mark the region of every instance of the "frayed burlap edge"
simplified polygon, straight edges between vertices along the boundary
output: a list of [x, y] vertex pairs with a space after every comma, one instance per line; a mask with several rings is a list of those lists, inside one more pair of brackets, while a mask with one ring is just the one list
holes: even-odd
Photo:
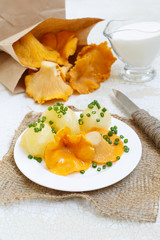
[[79, 197], [87, 200], [92, 204], [102, 213], [108, 216], [114, 216], [126, 219], [134, 220], [138, 221], [155, 222], [158, 214], [159, 206], [159, 192], [160, 186], [159, 182], [160, 178], [160, 151], [157, 149], [146, 135], [142, 133], [140, 129], [136, 126], [132, 120], [126, 119], [113, 114], [113, 116], [123, 121], [133, 128], [137, 133], [141, 140], [143, 148], [143, 152], [141, 160], [137, 167], [128, 177], [113, 185], [99, 190], [87, 192], [73, 193], [54, 190], [43, 187], [29, 180], [20, 172], [15, 163], [13, 155], [14, 147], [17, 139], [22, 132], [28, 125], [31, 122], [35, 121], [40, 117], [40, 113], [29, 112], [25, 117], [19, 127], [16, 131], [9, 150], [0, 163], [0, 204], [31, 198], [40, 198], [58, 200], [63, 200], [63, 199]]

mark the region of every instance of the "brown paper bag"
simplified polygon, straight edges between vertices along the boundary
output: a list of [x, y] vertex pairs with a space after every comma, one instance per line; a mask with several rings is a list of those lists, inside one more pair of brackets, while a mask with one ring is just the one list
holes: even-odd
[[12, 92], [16, 93], [24, 91], [24, 87], [23, 83], [18, 80], [22, 79], [22, 76], [25, 71], [28, 67], [29, 66], [22, 66], [17, 57], [12, 47], [13, 43], [29, 32], [31, 31], [34, 35], [34, 36], [38, 38], [45, 33], [50, 32], [57, 32], [63, 30], [73, 31], [77, 32], [78, 39], [78, 43], [79, 45], [83, 45], [87, 44], [87, 37], [89, 33], [92, 28], [97, 22], [102, 21], [102, 19], [93, 18], [71, 19], [73, 20], [67, 19], [50, 18], [43, 21], [22, 31], [0, 42], [0, 50], [4, 51], [4, 52], [0, 54], [0, 82], [5, 86]]
[[31, 0], [1, 0], [0, 3], [0, 30], [1, 28], [0, 35], [0, 41], [9, 37], [33, 25], [46, 19], [51, 17], [60, 18], [65, 18], [65, 0], [56, 0], [52, 1], [48, 0], [43, 1]]

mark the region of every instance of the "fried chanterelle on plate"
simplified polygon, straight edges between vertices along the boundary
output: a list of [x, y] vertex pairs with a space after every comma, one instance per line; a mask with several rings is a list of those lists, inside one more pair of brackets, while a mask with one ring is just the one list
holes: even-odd
[[30, 32], [21, 38], [13, 44], [13, 48], [21, 64], [28, 67], [38, 69], [34, 71], [29, 71], [27, 76], [25, 77], [26, 93], [35, 100], [35, 102], [43, 104], [46, 101], [54, 99], [63, 99], [65, 102], [71, 94], [75, 91], [81, 94], [87, 94], [95, 90], [100, 87], [100, 83], [109, 78], [112, 65], [116, 60], [106, 42], [104, 42], [98, 45], [94, 44], [81, 47], [79, 52], [77, 32], [67, 31], [60, 31], [55, 33], [49, 32], [45, 33], [38, 39]]

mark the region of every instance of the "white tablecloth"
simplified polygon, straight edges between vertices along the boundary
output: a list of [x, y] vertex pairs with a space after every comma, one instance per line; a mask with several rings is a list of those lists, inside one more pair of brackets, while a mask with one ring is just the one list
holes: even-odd
[[[147, 240], [152, 239], [156, 240], [160, 239], [160, 223], [159, 216], [156, 223], [140, 223], [122, 220], [105, 216], [101, 214], [85, 200], [79, 199], [74, 199], [62, 201], [57, 201], [38, 199], [33, 199], [6, 204], [0, 207], [0, 240], [25, 240], [32, 239], [36, 240], [65, 239], [73, 240], [88, 239], [135, 240]], [[153, 65], [157, 72], [155, 79], [151, 82], [136, 84], [123, 81], [119, 76], [119, 71], [122, 65], [118, 60], [113, 66], [111, 76], [107, 81], [101, 84], [101, 88], [92, 93], [87, 95], [71, 96], [66, 104], [73, 105], [79, 108], [85, 108], [89, 102], [95, 99], [107, 106], [111, 113], [115, 113], [128, 118], [128, 114], [124, 111], [114, 97], [112, 91], [112, 87], [120, 90], [127, 94], [139, 107], [143, 108], [160, 120], [160, 58], [157, 58]], [[114, 18], [143, 15], [159, 17], [160, 4], [159, 0], [136, 0], [132, 1], [124, 0], [78, 0], [66, 0], [67, 18], [94, 17], [99, 17], [109, 19]], [[8, 151], [14, 132], [27, 112], [33, 110], [38, 112], [44, 110], [48, 105], [39, 105], [34, 103], [33, 99], [29, 98], [25, 93], [16, 95], [9, 92], [4, 86], [0, 84], [0, 135], [1, 139], [0, 158]]]

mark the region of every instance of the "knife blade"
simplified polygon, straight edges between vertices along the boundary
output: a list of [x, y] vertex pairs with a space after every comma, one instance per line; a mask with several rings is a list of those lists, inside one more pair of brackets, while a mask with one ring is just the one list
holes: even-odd
[[115, 96], [124, 108], [131, 116], [132, 118], [135, 122], [141, 129], [142, 131], [146, 133], [155, 144], [157, 148], [160, 148], [160, 120], [152, 116], [146, 111], [143, 109], [141, 109], [134, 103], [124, 94], [118, 90], [114, 89], [112, 89]]
[[131, 101], [128, 97], [118, 90], [114, 89], [112, 89], [113, 92], [115, 96], [119, 101], [123, 108], [131, 115], [131, 114], [139, 109], [139, 107]]

